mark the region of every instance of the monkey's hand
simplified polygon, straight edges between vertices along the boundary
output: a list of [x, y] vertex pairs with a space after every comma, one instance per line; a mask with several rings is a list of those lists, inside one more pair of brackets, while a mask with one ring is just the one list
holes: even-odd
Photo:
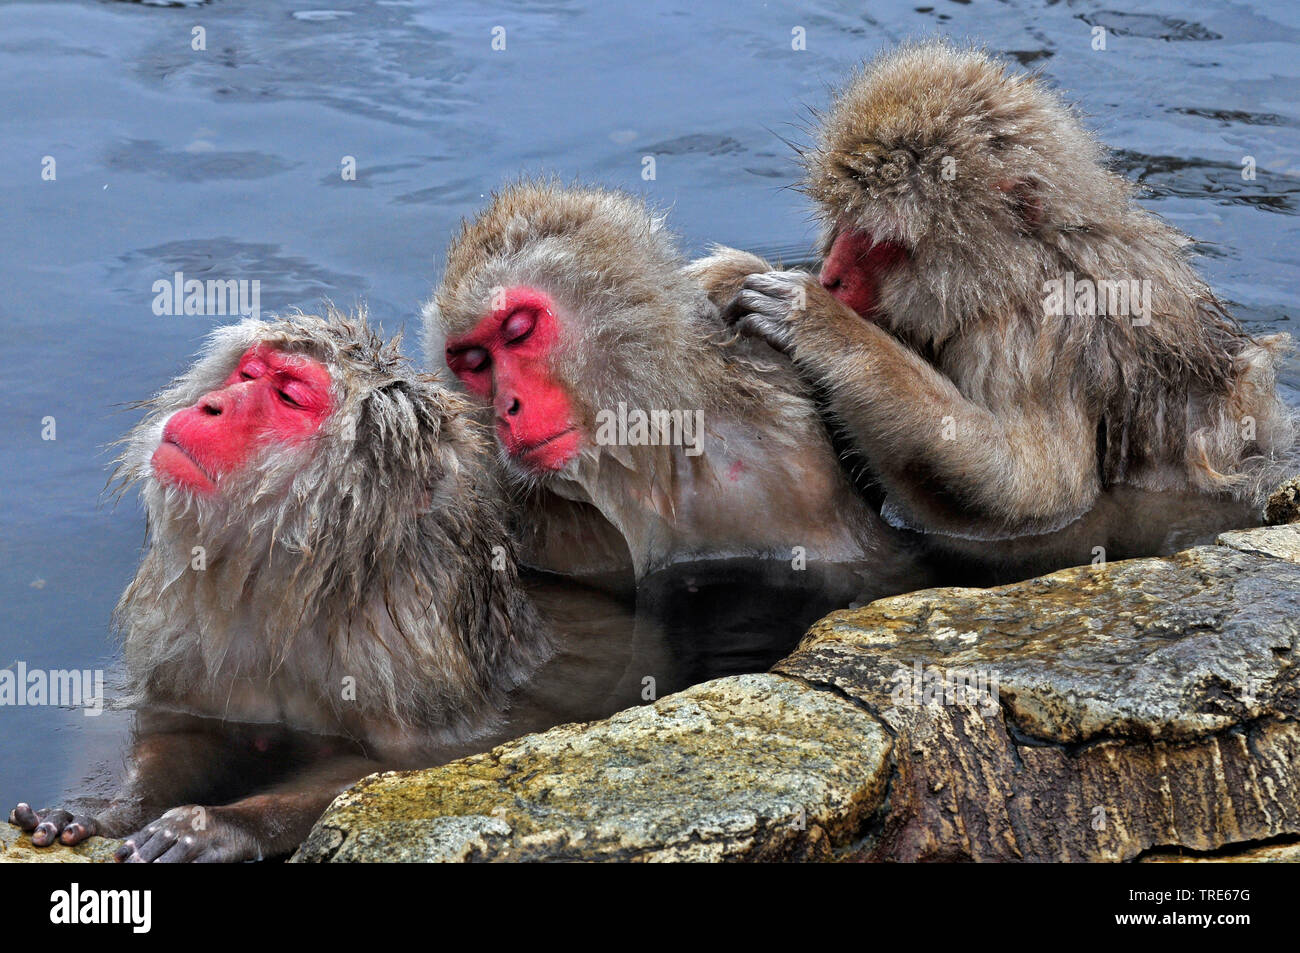
[[145, 863], [218, 863], [262, 859], [263, 852], [256, 836], [220, 807], [186, 805], [171, 809], [156, 820], [127, 837], [113, 857], [118, 862]]
[[32, 835], [32, 844], [37, 847], [51, 846], [56, 841], [69, 846], [77, 844], [94, 835], [106, 833], [104, 825], [98, 816], [85, 813], [80, 807], [76, 812], [58, 808], [35, 810], [23, 801], [15, 807], [9, 817], [9, 822]]
[[794, 271], [780, 271], [750, 275], [745, 280], [739, 292], [723, 312], [724, 318], [742, 332], [761, 339], [780, 352], [793, 356], [795, 345], [795, 326], [807, 312], [808, 282], [816, 280], [806, 272]]

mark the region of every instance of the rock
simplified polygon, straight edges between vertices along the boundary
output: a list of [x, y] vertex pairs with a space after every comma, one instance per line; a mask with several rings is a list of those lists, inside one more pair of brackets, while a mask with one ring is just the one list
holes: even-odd
[[1271, 494], [1266, 503], [1264, 513], [1264, 521], [1270, 525], [1286, 524], [1300, 522], [1300, 477], [1295, 477], [1283, 483]]
[[825, 859], [849, 844], [883, 800], [892, 744], [880, 723], [844, 699], [776, 675], [747, 675], [715, 680], [598, 723], [562, 726], [438, 768], [371, 776], [337, 799], [293, 859], [297, 861], [555, 860], [686, 861]]
[[[1295, 650], [1300, 630], [1300, 564], [1265, 554], [1290, 551], [1300, 537], [1300, 526], [1287, 541], [1266, 530], [1257, 543], [1232, 533], [1235, 546], [1200, 547], [1172, 556], [1073, 569], [991, 590], [934, 590], [878, 601], [863, 609], [828, 615], [775, 670], [842, 693], [879, 715], [895, 735], [897, 771], [880, 831], [860, 851], [867, 860], [1129, 860], [1152, 848], [1180, 846], [1205, 851], [1236, 842], [1300, 833], [1300, 747]], [[985, 688], [984, 706], [932, 703], [908, 690], [919, 669], [936, 677], [971, 672]]]
[[1293, 863], [1300, 862], [1300, 843], [1279, 843], [1223, 853], [1219, 852], [1211, 854], [1176, 853], [1155, 853], [1142, 857], [1139, 862], [1146, 863]]
[[1243, 552], [1289, 560], [1300, 564], [1300, 524], [1286, 525], [1260, 528], [1252, 530], [1228, 532], [1220, 535], [1215, 542], [1221, 545], [1226, 545]]
[[337, 799], [317, 826], [295, 860], [736, 860], [857, 858], [875, 860], [1156, 860], [1184, 852], [1269, 860], [1286, 853], [1259, 843], [1300, 836], [1300, 691], [1295, 651], [1300, 630], [1300, 525], [1225, 534], [1220, 543], [1170, 556], [1077, 568], [995, 590], [937, 589], [892, 598], [827, 616], [771, 674], [717, 680], [602, 722], [565, 726], [432, 770], [371, 777]]
[[32, 846], [30, 836], [11, 824], [0, 824], [0, 863], [80, 863], [109, 862], [120, 841], [98, 837], [93, 837], [72, 848], [58, 843], [42, 848]]

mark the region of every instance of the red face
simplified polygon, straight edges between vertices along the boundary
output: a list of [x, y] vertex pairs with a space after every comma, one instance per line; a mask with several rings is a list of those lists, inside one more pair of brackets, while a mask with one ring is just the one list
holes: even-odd
[[269, 443], [296, 445], [313, 436], [332, 411], [329, 370], [311, 358], [279, 351], [262, 343], [248, 350], [223, 385], [200, 398], [195, 405], [171, 415], [164, 427], [162, 441], [150, 461], [159, 480], [204, 494], [215, 494], [221, 477], [241, 469], [255, 450]]
[[896, 267], [908, 257], [904, 246], [890, 242], [874, 243], [870, 233], [849, 228], [839, 231], [823, 264], [820, 276], [821, 284], [835, 297], [864, 318], [871, 319], [879, 304], [880, 281], [884, 274]]
[[559, 326], [552, 300], [545, 293], [529, 287], [515, 287], [505, 290], [503, 306], [488, 314], [470, 332], [446, 342], [447, 365], [471, 392], [492, 403], [498, 438], [511, 457], [526, 468], [541, 471], [558, 471], [574, 457], [582, 444], [582, 433], [576, 424], [569, 396], [551, 376], [550, 359], [559, 336]]

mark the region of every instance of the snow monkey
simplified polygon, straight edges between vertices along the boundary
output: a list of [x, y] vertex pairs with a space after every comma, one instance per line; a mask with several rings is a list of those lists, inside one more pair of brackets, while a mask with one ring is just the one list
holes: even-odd
[[549, 636], [517, 584], [513, 547], [502, 522], [489, 437], [468, 416], [466, 400], [431, 376], [416, 375], [364, 320], [329, 311], [326, 318], [298, 315], [271, 322], [251, 320], [218, 329], [193, 367], [145, 405], [148, 413], [124, 440], [118, 468], [123, 487], [140, 484], [149, 526], [147, 552], [116, 610], [124, 634], [129, 698], [140, 709], [127, 789], [96, 812], [16, 808], [10, 820], [32, 832], [35, 845], [74, 844], [95, 833], [127, 838], [116, 858], [131, 861], [231, 861], [283, 854], [298, 844], [336, 793], [373, 770], [422, 764], [431, 748], [491, 724], [508, 692], [547, 654]]
[[[884, 523], [861, 500], [840, 465], [815, 406], [785, 357], [730, 332], [711, 299], [765, 264], [738, 252], [686, 266], [665, 227], [639, 199], [615, 191], [525, 181], [502, 189], [474, 221], [465, 222], [449, 248], [443, 280], [426, 308], [426, 354], [440, 354], [490, 419], [508, 470], [529, 493], [528, 518], [540, 564], [554, 568], [578, 566], [588, 555], [629, 560], [637, 578], [685, 561], [750, 557], [790, 563], [855, 564], [878, 581], [901, 565]], [[596, 520], [614, 529], [617, 546], [594, 539]]]
[[804, 377], [826, 395], [829, 410], [885, 491], [889, 521], [955, 537], [999, 538], [1051, 531], [1089, 511], [1111, 487], [1190, 494], [1196, 499], [1255, 501], [1293, 445], [1293, 417], [1275, 394], [1275, 366], [1289, 339], [1284, 335], [1252, 340], [1187, 262], [1189, 238], [1134, 202], [1135, 185], [1105, 167], [1105, 151], [1060, 98], [1035, 77], [1011, 72], [984, 54], [930, 41], [886, 54], [866, 66], [837, 94], [805, 155], [805, 191], [816, 201], [823, 226], [821, 275], [789, 271], [750, 276], [725, 316], [789, 354]]

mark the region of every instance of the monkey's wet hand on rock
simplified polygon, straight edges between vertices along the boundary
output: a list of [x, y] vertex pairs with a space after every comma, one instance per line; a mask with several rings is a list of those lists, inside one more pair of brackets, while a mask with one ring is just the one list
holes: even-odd
[[796, 271], [782, 271], [750, 275], [745, 280], [739, 292], [724, 312], [725, 319], [746, 334], [763, 339], [775, 349], [791, 355], [794, 347], [794, 325], [806, 313], [809, 283], [815, 279], [807, 273]]
[[219, 808], [186, 805], [169, 810], [155, 821], [128, 837], [114, 855], [116, 862], [143, 863], [208, 863], [235, 862], [262, 858], [255, 838], [238, 823], [224, 816]]
[[31, 834], [33, 845], [39, 847], [48, 846], [58, 841], [66, 845], [74, 845], [100, 832], [98, 823], [95, 818], [84, 815], [76, 815], [69, 811], [61, 809], [34, 810], [25, 802], [17, 805], [9, 816], [10, 823]]

